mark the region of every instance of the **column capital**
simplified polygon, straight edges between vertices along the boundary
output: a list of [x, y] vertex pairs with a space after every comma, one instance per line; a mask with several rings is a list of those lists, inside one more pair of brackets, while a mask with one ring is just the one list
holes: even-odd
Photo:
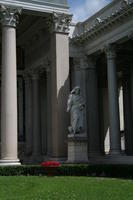
[[51, 72], [51, 65], [48, 65], [46, 68], [46, 72], [49, 73]]
[[81, 70], [85, 70], [89, 68], [88, 63], [88, 57], [89, 56], [85, 55], [81, 57], [80, 60], [80, 66]]
[[80, 58], [78, 57], [79, 58], [75, 57], [77, 58], [73, 58], [73, 61], [74, 71], [80, 71]]
[[1, 23], [3, 26], [16, 27], [16, 25], [18, 22], [19, 18], [19, 14], [21, 14], [21, 10], [22, 10], [21, 8], [13, 7], [3, 5], [0, 7], [1, 19]]
[[128, 38], [132, 40], [133, 40], [133, 29], [129, 31], [128, 34]]
[[106, 54], [108, 60], [109, 59], [114, 59], [116, 57], [116, 53], [115, 48], [114, 46], [109, 44], [109, 45], [104, 46], [104, 48], [103, 49]]
[[37, 72], [39, 71], [34, 70], [30, 70], [30, 73], [32, 80], [38, 80], [40, 76], [41, 75]]
[[96, 59], [91, 56], [89, 56], [87, 57], [88, 67], [90, 69], [95, 69], [96, 67]]
[[66, 33], [67, 35], [69, 32], [69, 26], [72, 19], [72, 15], [66, 14], [63, 13], [63, 14], [53, 12], [53, 13], [49, 19], [48, 18], [47, 24], [50, 30], [50, 32]]
[[27, 83], [27, 85], [31, 83], [31, 78], [28, 72], [26, 70], [23, 74], [23, 78], [26, 85]]
[[39, 67], [37, 67], [29, 70], [29, 74], [31, 75], [32, 79], [32, 80], [36, 80], [40, 78], [41, 74], [43, 74], [44, 70], [45, 72], [45, 67], [41, 66]]

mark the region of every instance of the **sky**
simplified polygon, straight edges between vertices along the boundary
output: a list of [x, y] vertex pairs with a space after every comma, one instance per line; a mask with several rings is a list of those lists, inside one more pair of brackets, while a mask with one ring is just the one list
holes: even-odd
[[95, 13], [99, 10], [101, 9], [111, 2], [113, 1], [111, 0], [68, 0], [69, 5], [70, 9], [70, 13], [73, 14], [73, 22], [76, 22], [83, 21]]

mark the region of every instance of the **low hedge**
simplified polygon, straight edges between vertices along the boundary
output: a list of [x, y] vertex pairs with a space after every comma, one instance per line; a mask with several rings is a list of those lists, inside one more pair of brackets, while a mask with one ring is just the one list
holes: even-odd
[[59, 170], [59, 174], [63, 175], [82, 176], [106, 177], [126, 178], [133, 178], [133, 165], [63, 165]]
[[[55, 175], [60, 176], [91, 176], [104, 177], [131, 178], [129, 179], [133, 178], [133, 165], [81, 165], [77, 164], [71, 165], [69, 164], [65, 165], [66, 164], [62, 165], [55, 171]], [[24, 165], [20, 166], [9, 166], [11, 167], [3, 166], [0, 167], [0, 176], [29, 176], [42, 176], [47, 175], [47, 171], [44, 170], [44, 168], [38, 165], [32, 166], [34, 165]]]

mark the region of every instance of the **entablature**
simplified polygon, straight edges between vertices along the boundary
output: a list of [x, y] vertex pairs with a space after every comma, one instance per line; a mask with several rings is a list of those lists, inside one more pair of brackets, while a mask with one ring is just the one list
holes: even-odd
[[43, 14], [44, 13], [51, 13], [55, 12], [60, 13], [67, 13], [67, 14], [69, 13], [69, 9], [67, 8], [69, 8], [67, 3], [66, 0], [61, 1], [59, 0], [0, 0], [0, 5], [12, 6], [16, 7], [20, 7], [24, 10], [26, 11], [39, 12]]
[[[107, 16], [104, 18], [96, 18], [94, 24], [89, 27], [90, 28], [84, 29], [78, 36], [78, 34], [73, 37], [71, 41], [73, 43], [78, 44], [76, 43], [81, 43], [82, 44], [91, 40], [96, 39], [100, 36], [99, 35], [103, 34], [112, 28], [118, 24], [122, 23], [124, 19], [126, 19], [130, 17], [130, 15], [132, 19], [133, 15], [133, 1], [121, 1], [124, 3], [119, 7], [120, 8], [114, 11], [116, 12], [112, 12], [112, 14]], [[82, 27], [82, 24], [81, 25]]]

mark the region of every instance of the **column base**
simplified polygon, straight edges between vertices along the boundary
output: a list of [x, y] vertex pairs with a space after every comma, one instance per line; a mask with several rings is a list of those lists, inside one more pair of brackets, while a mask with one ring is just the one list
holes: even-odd
[[20, 162], [19, 159], [15, 160], [6, 160], [2, 159], [4, 160], [0, 160], [0, 166], [18, 166], [22, 164]]
[[87, 134], [69, 134], [68, 137], [68, 158], [67, 163], [88, 163], [88, 139], [86, 135]]
[[61, 163], [65, 163], [67, 159], [66, 157], [49, 157], [48, 160], [52, 161], [56, 161]]
[[120, 156], [122, 152], [120, 151], [122, 150], [110, 150], [109, 155], [110, 156]]
[[102, 156], [103, 155], [99, 152], [89, 152], [88, 155], [89, 158], [93, 158]]

